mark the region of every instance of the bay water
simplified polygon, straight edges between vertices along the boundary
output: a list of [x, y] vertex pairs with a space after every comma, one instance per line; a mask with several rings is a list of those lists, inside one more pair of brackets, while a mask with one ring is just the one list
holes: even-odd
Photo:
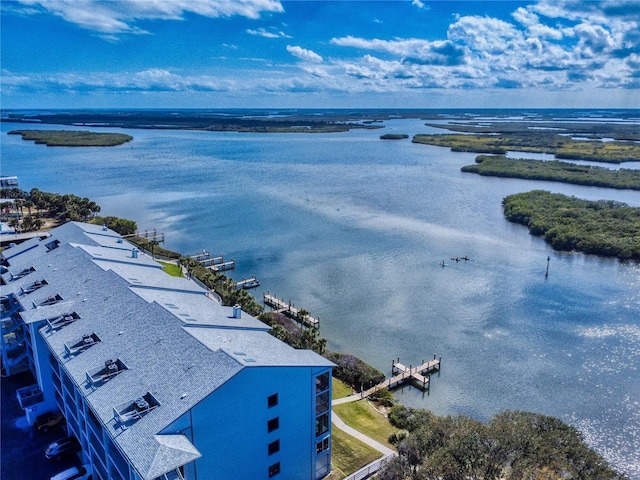
[[[442, 358], [442, 371], [434, 376], [428, 393], [407, 385], [394, 393], [404, 405], [426, 408], [439, 415], [464, 414], [484, 421], [502, 410], [526, 410], [556, 416], [577, 427], [591, 445], [628, 476], [640, 480], [640, 265], [578, 254], [556, 252], [521, 226], [505, 221], [500, 201], [507, 195], [539, 188], [587, 199], [612, 199], [640, 207], [639, 192], [479, 176], [460, 172], [461, 166], [473, 163], [476, 154], [451, 152], [444, 148], [378, 139], [382, 133], [436, 133], [416, 118], [385, 121], [386, 129], [327, 134], [263, 134], [160, 130], [103, 130], [129, 133], [135, 140], [121, 146], [105, 148], [48, 148], [6, 133], [23, 125], [1, 123], [1, 173], [19, 176], [20, 188], [85, 196], [102, 206], [102, 214], [134, 219], [140, 228], [165, 233], [165, 248], [193, 255], [204, 249], [236, 261], [236, 270], [229, 273], [236, 281], [256, 274], [262, 285], [251, 292], [260, 300], [267, 290], [320, 318], [321, 332], [331, 350], [354, 354], [389, 375], [393, 359], [413, 366], [436, 355]], [[29, 128], [56, 129], [60, 126], [37, 125]], [[450, 258], [469, 256], [458, 263]]]

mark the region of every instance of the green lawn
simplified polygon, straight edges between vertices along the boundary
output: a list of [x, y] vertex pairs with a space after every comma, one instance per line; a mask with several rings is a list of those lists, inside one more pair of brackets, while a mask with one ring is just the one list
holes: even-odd
[[332, 432], [332, 472], [329, 478], [331, 480], [339, 480], [356, 471], [362, 467], [381, 457], [381, 453], [338, 429], [333, 427]]
[[333, 409], [337, 414], [346, 424], [385, 445], [391, 448], [396, 448], [388, 442], [388, 437], [399, 430], [389, 423], [387, 418], [375, 408], [371, 402], [362, 400], [356, 402], [352, 402], [334, 406]]
[[[338, 429], [334, 427], [332, 431], [332, 465], [333, 471], [327, 480], [339, 480], [356, 471], [362, 467], [381, 457], [381, 453]], [[386, 441], [392, 433], [398, 430], [390, 425], [386, 417], [375, 409], [369, 401], [358, 401], [335, 406], [333, 410], [349, 425], [385, 445], [395, 448]], [[333, 399], [349, 396], [353, 393], [349, 386], [334, 378], [333, 383]]]
[[170, 275], [178, 277], [182, 277], [183, 276], [182, 271], [180, 266], [176, 264], [163, 262], [158, 262], [163, 265], [163, 270]]
[[333, 377], [332, 382], [332, 395], [333, 399], [337, 399], [342, 398], [349, 396], [353, 393], [351, 388], [341, 381]]

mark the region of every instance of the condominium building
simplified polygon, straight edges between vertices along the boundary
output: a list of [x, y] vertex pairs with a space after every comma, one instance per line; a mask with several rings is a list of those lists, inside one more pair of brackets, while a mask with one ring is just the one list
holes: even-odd
[[59, 409], [65, 415], [67, 432], [80, 440], [82, 462], [91, 464], [94, 479], [135, 480], [176, 479], [319, 479], [329, 474], [331, 463], [331, 362], [311, 351], [294, 349], [269, 334], [269, 327], [237, 307], [222, 306], [215, 296], [190, 279], [169, 276], [156, 261], [143, 254], [114, 231], [95, 225], [71, 222], [54, 229], [48, 238], [30, 240], [2, 251], [2, 366], [5, 376], [29, 368], [37, 381], [15, 393], [27, 420], [32, 423], [40, 413]]

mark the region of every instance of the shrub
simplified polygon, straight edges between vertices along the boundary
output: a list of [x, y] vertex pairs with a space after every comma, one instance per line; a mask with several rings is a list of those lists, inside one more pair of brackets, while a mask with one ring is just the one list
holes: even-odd
[[348, 385], [353, 386], [358, 392], [361, 388], [367, 388], [381, 382], [385, 379], [385, 375], [381, 372], [367, 364], [360, 359], [352, 355], [334, 352], [330, 352], [324, 356], [338, 366], [334, 370], [334, 376]]

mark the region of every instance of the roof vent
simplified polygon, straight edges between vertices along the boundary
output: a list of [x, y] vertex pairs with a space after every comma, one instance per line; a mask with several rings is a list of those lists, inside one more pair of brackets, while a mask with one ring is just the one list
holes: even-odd
[[70, 346], [66, 343], [64, 344], [64, 348], [67, 355], [68, 356], [76, 355], [91, 347], [101, 341], [99, 337], [94, 333], [89, 334], [85, 334], [79, 339], [75, 341]]
[[31, 293], [44, 286], [48, 284], [44, 278], [43, 280], [39, 280], [34, 282], [26, 288], [22, 287], [21, 288], [22, 292], [26, 295]]
[[161, 405], [149, 391], [147, 393], [130, 401], [122, 403], [113, 407], [114, 413], [114, 418], [122, 425], [137, 421], [137, 420], [159, 406]]
[[241, 305], [236, 304], [233, 308], [233, 318], [235, 318], [240, 319], [242, 310], [240, 306]]
[[63, 299], [59, 294], [55, 294], [57, 295], [49, 295], [45, 300], [40, 303], [40, 306], [45, 306], [52, 305], [59, 302]]
[[59, 316], [51, 319], [47, 319], [47, 322], [51, 330], [56, 330], [61, 328], [72, 323], [80, 318], [75, 312], [71, 313], [66, 313]]
[[103, 366], [100, 366], [86, 371], [86, 378], [88, 383], [94, 386], [98, 386], [114, 377], [118, 374], [128, 369], [126, 365], [119, 359], [114, 360], [110, 359], [105, 361]]
[[15, 274], [11, 273], [11, 281], [14, 281], [18, 279], [22, 278], [27, 275], [36, 270], [35, 269], [34, 267], [29, 267], [31, 268], [26, 268], [19, 272]]
[[138, 251], [139, 253], [138, 249], [134, 248], [134, 250], [133, 248], [131, 252], [132, 254], [132, 258], [138, 258]]
[[105, 224], [102, 228], [103, 231], [107, 231], [108, 229], [108, 228]]

